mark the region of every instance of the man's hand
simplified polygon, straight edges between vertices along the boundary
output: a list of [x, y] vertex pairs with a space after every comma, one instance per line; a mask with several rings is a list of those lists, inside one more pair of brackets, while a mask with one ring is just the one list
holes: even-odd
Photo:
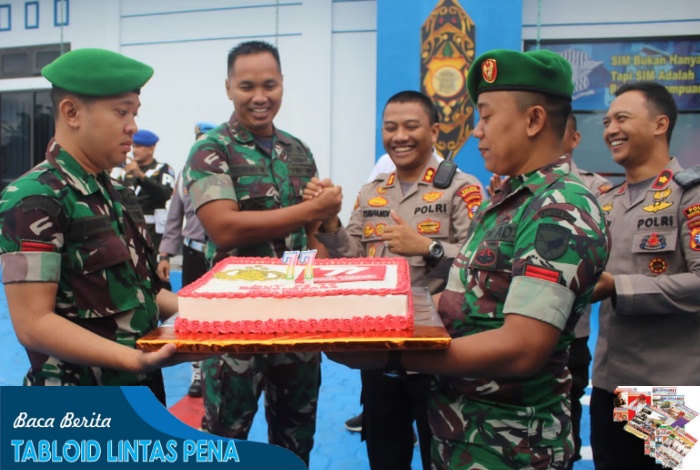
[[396, 222], [396, 225], [387, 226], [384, 231], [382, 238], [389, 251], [395, 254], [403, 256], [425, 256], [429, 254], [429, 248], [432, 242], [430, 238], [421, 235], [407, 223], [392, 209], [389, 216]]
[[141, 170], [138, 164], [135, 160], [131, 159], [127, 159], [127, 161], [124, 167], [124, 171], [125, 171], [127, 175], [132, 175], [137, 179], [141, 180], [145, 178], [145, 174]]
[[489, 184], [487, 188], [487, 192], [489, 196], [489, 197], [493, 197], [497, 188], [501, 185], [504, 179], [500, 176], [495, 174], [494, 173], [490, 179]]
[[319, 196], [322, 192], [324, 187], [332, 187], [333, 185], [329, 178], [324, 179], [323, 181], [315, 177], [313, 177], [306, 186], [303, 191], [303, 200], [305, 201], [313, 199]]
[[171, 366], [185, 362], [194, 362], [204, 360], [212, 356], [206, 354], [184, 353], [176, 353], [177, 346], [172, 343], [167, 343], [159, 351], [149, 352], [138, 351], [136, 358], [136, 362], [133, 371], [143, 373], [154, 371], [164, 367]]
[[[315, 205], [314, 211], [315, 219], [323, 222], [325, 227], [327, 221], [330, 225], [337, 221], [339, 213], [342, 207], [342, 187], [335, 185], [328, 179], [322, 181], [316, 180], [312, 180], [307, 186], [304, 191], [306, 195], [312, 196], [307, 202]], [[319, 185], [321, 188], [319, 191]]]
[[615, 287], [614, 278], [612, 274], [606, 271], [602, 273], [602, 274], [594, 289], [591, 299], [591, 303], [600, 301], [615, 295], [616, 292]]
[[167, 282], [169, 281], [170, 263], [168, 259], [163, 259], [158, 263], [157, 270], [157, 274], [162, 281]]

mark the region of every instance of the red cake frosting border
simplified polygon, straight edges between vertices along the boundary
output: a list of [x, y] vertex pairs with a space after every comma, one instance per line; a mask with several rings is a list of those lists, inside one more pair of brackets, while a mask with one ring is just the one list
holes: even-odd
[[[329, 289], [321, 293], [301, 293], [297, 295], [282, 295], [277, 292], [269, 293], [258, 293], [257, 297], [268, 298], [304, 297], [372, 294], [379, 295], [405, 294], [407, 298], [407, 316], [389, 315], [376, 317], [366, 316], [355, 316], [351, 319], [326, 319], [316, 320], [281, 319], [222, 321], [209, 321], [189, 320], [178, 316], [175, 320], [175, 331], [182, 333], [254, 334], [329, 333], [339, 333], [360, 334], [364, 333], [411, 330], [413, 326], [414, 307], [407, 262], [404, 258], [339, 258], [315, 260], [315, 265], [380, 265], [395, 264], [397, 268], [397, 284], [396, 288], [372, 289]], [[209, 281], [222, 266], [234, 262], [240, 264], [277, 264], [284, 265], [279, 258], [229, 257], [216, 264], [214, 268], [201, 278], [180, 290], [177, 296], [192, 297], [194, 291]], [[203, 298], [250, 298], [249, 293], [234, 294], [230, 293], [215, 294], [197, 294]]]
[[[382, 265], [395, 264], [397, 268], [397, 286], [393, 288], [363, 289], [353, 288], [333, 288], [315, 292], [302, 291], [294, 292], [286, 291], [282, 293], [277, 290], [268, 292], [262, 291], [256, 291], [255, 298], [282, 298], [339, 296], [348, 295], [376, 295], [409, 294], [411, 289], [407, 261], [403, 258], [352, 258], [318, 259], [314, 261], [314, 265], [324, 266], [329, 265]], [[212, 299], [222, 299], [251, 298], [250, 293], [246, 292], [199, 293], [195, 295], [195, 291], [211, 280], [215, 273], [219, 271], [223, 266], [233, 263], [240, 264], [271, 264], [286, 265], [279, 258], [233, 257], [227, 257], [215, 265], [213, 269], [207, 272], [204, 276], [178, 291], [178, 297], [194, 297]]]
[[[355, 334], [364, 333], [411, 330], [413, 328], [412, 313], [408, 316], [388, 315], [381, 317], [361, 316], [355, 316], [351, 319], [313, 319], [309, 320], [283, 319], [223, 321], [209, 321], [189, 320], [179, 317], [175, 321], [175, 331], [182, 333], [208, 333], [231, 334], [282, 334], [305, 333], [315, 334], [320, 333], [344, 333]], [[412, 299], [409, 295], [409, 307], [412, 307]]]

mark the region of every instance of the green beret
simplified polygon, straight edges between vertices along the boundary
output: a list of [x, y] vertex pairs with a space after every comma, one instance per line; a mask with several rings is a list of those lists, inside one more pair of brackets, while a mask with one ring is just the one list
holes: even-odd
[[530, 91], [558, 97], [571, 101], [573, 92], [572, 71], [570, 63], [560, 55], [554, 52], [546, 50], [540, 50], [525, 52], [520, 52], [512, 50], [496, 49], [482, 54], [475, 60], [469, 70], [467, 80], [467, 90], [472, 102], [476, 104], [478, 96], [481, 92], [510, 90], [515, 91]]
[[42, 75], [55, 86], [77, 94], [96, 97], [117, 95], [126, 92], [133, 91], [137, 92], [154, 74], [153, 68], [145, 64], [112, 51], [92, 48], [74, 50], [62, 55], [42, 69]]

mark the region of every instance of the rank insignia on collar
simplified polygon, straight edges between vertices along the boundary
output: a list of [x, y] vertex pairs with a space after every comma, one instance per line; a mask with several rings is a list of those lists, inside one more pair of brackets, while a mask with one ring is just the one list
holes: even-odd
[[655, 189], [664, 189], [668, 184], [671, 180], [673, 176], [673, 172], [671, 170], [665, 169], [659, 175], [650, 188]]
[[388, 190], [387, 187], [383, 186], [380, 186], [376, 188], [376, 192], [380, 194], [384, 194], [387, 193]]
[[394, 173], [392, 173], [387, 180], [385, 186], [392, 186], [394, 183], [396, 174]]
[[422, 179], [422, 183], [423, 182], [429, 183], [433, 181], [435, 174], [435, 169], [431, 167], [427, 168]]

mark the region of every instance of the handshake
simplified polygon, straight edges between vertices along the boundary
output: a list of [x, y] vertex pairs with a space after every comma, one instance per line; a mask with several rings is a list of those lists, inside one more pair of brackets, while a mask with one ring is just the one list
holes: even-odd
[[338, 216], [342, 206], [342, 187], [333, 184], [329, 177], [323, 180], [313, 177], [303, 191], [303, 201], [316, 205], [314, 212], [316, 220], [320, 220], [324, 231], [329, 232], [334, 232], [339, 228], [340, 224]]

